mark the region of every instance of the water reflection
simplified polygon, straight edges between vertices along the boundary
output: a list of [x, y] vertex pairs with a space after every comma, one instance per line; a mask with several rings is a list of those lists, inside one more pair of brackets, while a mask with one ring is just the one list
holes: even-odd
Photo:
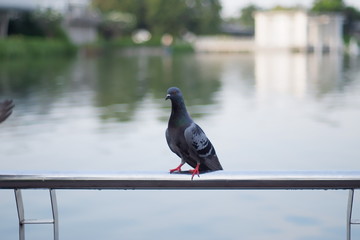
[[[100, 111], [99, 116], [102, 120], [131, 121], [141, 102], [149, 94], [159, 100], [164, 97], [164, 91], [170, 86], [179, 86], [186, 95], [186, 101], [189, 106], [208, 105], [216, 104], [215, 94], [220, 91], [222, 79], [231, 79], [248, 87], [241, 94], [255, 94], [257, 99], [266, 99], [276, 95], [287, 95], [302, 99], [311, 96], [318, 98], [342, 90], [353, 81], [351, 77], [343, 77], [343, 62], [347, 68], [355, 69], [349, 65], [357, 61], [345, 59], [340, 55], [315, 55], [297, 54], [284, 52], [274, 53], [258, 52], [254, 57], [250, 55], [238, 56], [216, 55], [182, 55], [177, 57], [153, 55], [136, 56], [132, 55], [111, 55], [100, 58], [52, 59], [6, 61], [0, 65], [0, 93], [4, 96], [22, 99], [33, 98], [37, 103], [42, 104], [39, 111], [43, 113], [50, 111], [53, 102], [67, 94], [73, 93], [74, 102], [79, 92], [89, 92], [93, 97], [93, 103]], [[199, 117], [203, 115], [199, 108], [194, 107], [194, 114]], [[35, 107], [39, 104], [33, 104], [26, 107]]]
[[308, 54], [285, 52], [258, 52], [255, 57], [256, 87], [257, 94], [259, 98], [265, 98], [272, 94], [288, 94], [298, 98], [303, 99], [308, 96], [322, 97], [321, 96], [335, 91], [341, 86], [342, 60], [342, 55], [338, 54], [321, 55], [313, 54]]
[[173, 58], [168, 56], [161, 57], [159, 56], [146, 55], [144, 56], [123, 56], [111, 57], [100, 60], [96, 69], [98, 78], [96, 93], [96, 105], [103, 108], [101, 119], [113, 118], [122, 121], [130, 121], [139, 104], [148, 94], [153, 94], [154, 98], [164, 99], [164, 90], [171, 86], [178, 86], [186, 92], [189, 106], [196, 104], [206, 105], [212, 103], [212, 93], [216, 91], [220, 84], [219, 77], [214, 74], [203, 74], [204, 69], [200, 68], [205, 64], [199, 64], [195, 56], [190, 55]]
[[[216, 148], [225, 170], [341, 170], [358, 169], [360, 154], [358, 150], [360, 111], [360, 61], [333, 55], [272, 54], [258, 53], [254, 55], [211, 54], [164, 56], [157, 54], [117, 54], [96, 58], [77, 57], [73, 59], [22, 60], [3, 62], [0, 66], [0, 98], [14, 98], [16, 103], [14, 114], [0, 126], [0, 143], [1, 170], [87, 171], [165, 171], [178, 163], [178, 158], [171, 153], [166, 145], [164, 133], [171, 106], [164, 98], [168, 86], [181, 87], [192, 115], [206, 131]], [[62, 239], [72, 239], [130, 239], [159, 238], [169, 235], [173, 238], [237, 239], [239, 235], [246, 239], [339, 239], [345, 235], [344, 221], [346, 193], [339, 191], [304, 191], [300, 192], [272, 191], [207, 192], [189, 191], [158, 192], [154, 191], [65, 191], [58, 191]], [[12, 191], [0, 191], [0, 233], [8, 239], [17, 239], [16, 213]], [[33, 206], [41, 212], [41, 204]], [[37, 236], [41, 236], [41, 230], [35, 230]], [[195, 214], [193, 206], [198, 206]]]
[[5, 97], [22, 98], [24, 99], [33, 97], [36, 95], [48, 99], [40, 102], [51, 102], [63, 91], [63, 87], [66, 83], [67, 78], [65, 76], [74, 60], [65, 58], [53, 59], [30, 59], [26, 58], [24, 59], [19, 59], [7, 61], [2, 61], [0, 65], [0, 94]]

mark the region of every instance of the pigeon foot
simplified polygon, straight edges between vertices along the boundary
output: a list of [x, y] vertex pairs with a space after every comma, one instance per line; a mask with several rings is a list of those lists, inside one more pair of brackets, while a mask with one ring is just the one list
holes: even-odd
[[177, 172], [175, 171], [181, 172], [181, 167], [185, 164], [181, 163], [179, 166], [173, 169], [170, 169], [170, 173]]
[[199, 162], [196, 166], [196, 168], [192, 170], [190, 170], [190, 174], [191, 172], [192, 174], [191, 180], [193, 180], [193, 178], [197, 173], [198, 177], [200, 177], [199, 166], [200, 166]]

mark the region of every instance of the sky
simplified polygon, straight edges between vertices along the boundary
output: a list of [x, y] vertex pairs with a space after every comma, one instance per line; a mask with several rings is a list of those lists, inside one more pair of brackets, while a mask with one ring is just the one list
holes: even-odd
[[[250, 4], [253, 4], [263, 8], [269, 8], [273, 7], [277, 5], [286, 6], [293, 6], [300, 5], [305, 7], [309, 7], [313, 4], [314, 0], [220, 0], [220, 3], [221, 1], [223, 7], [222, 12], [222, 16], [225, 17], [237, 16], [239, 13], [240, 9]], [[360, 10], [360, 0], [345, 0], [345, 4], [353, 6], [359, 8]]]
[[[309, 7], [313, 4], [314, 0], [220, 0], [223, 7], [222, 12], [222, 16], [225, 17], [238, 16], [241, 8], [242, 8], [250, 4], [254, 4], [260, 7], [265, 8], [269, 8], [273, 7], [277, 5], [286, 6], [293, 6], [300, 5], [305, 7]], [[63, 8], [67, 2], [85, 2], [90, 0], [0, 0], [0, 4], [21, 6], [38, 4], [51, 6], [55, 7], [59, 9]], [[356, 7], [360, 10], [360, 0], [345, 0], [345, 4]]]

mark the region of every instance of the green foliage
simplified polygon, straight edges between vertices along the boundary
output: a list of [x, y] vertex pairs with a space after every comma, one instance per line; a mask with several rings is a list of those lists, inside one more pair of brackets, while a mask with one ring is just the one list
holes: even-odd
[[18, 15], [20, 16], [14, 19], [10, 19], [8, 29], [8, 34], [11, 35], [16, 35], [37, 36], [43, 36], [43, 33], [40, 27], [36, 22], [33, 16], [34, 15], [29, 12], [25, 12]]
[[123, 34], [125, 34], [129, 33], [135, 28], [136, 24], [136, 19], [134, 15], [133, 14], [125, 13], [113, 10], [104, 14], [102, 24], [101, 22], [100, 28], [100, 32], [105, 39], [109, 39], [117, 37]]
[[241, 23], [245, 26], [252, 27], [254, 27], [255, 23], [254, 16], [253, 17], [254, 12], [260, 9], [260, 8], [253, 4], [251, 4], [241, 9], [240, 15], [240, 19], [239, 19]]
[[278, 11], [292, 11], [301, 9], [301, 6], [296, 6], [298, 5], [292, 6], [288, 6], [276, 5], [275, 7], [271, 8], [271, 10]]
[[186, 42], [177, 42], [179, 43], [175, 43], [172, 47], [172, 51], [174, 54], [189, 53], [193, 53], [194, 51], [194, 49], [192, 45]]
[[151, 47], [155, 46], [157, 47], [161, 46], [161, 37], [159, 36], [154, 36], [148, 41], [146, 41], [142, 43], [136, 43], [133, 41], [131, 36], [125, 36], [114, 39], [113, 39], [103, 44], [105, 44], [109, 47], [121, 47], [119, 48], [126, 47], [144, 46]]
[[54, 38], [67, 39], [66, 35], [63, 30], [61, 26], [62, 18], [61, 14], [51, 9], [47, 9], [42, 11], [39, 10], [34, 12], [33, 15], [36, 24], [39, 26], [43, 33], [43, 36], [45, 36], [49, 38]]
[[74, 55], [76, 52], [76, 47], [71, 44], [67, 41], [52, 39], [48, 39], [36, 37], [21, 37], [11, 37], [4, 39], [0, 39], [0, 58], [9, 58], [32, 57], [38, 57], [59, 56], [63, 56]]
[[206, 34], [217, 33], [221, 21], [220, 14], [221, 6], [219, 0], [124, 0], [120, 1], [116, 0], [92, 0], [92, 5], [98, 8], [104, 13], [107, 13], [115, 10], [120, 12], [133, 14], [136, 18], [136, 29], [148, 29], [152, 34], [159, 35], [169, 33], [175, 36], [178, 36], [187, 31], [191, 31], [197, 34]]
[[[105, 48], [105, 52], [107, 48], [108, 49], [112, 52], [114, 48], [120, 48], [137, 47], [141, 46], [148, 47], [159, 47], [157, 48], [163, 47], [162, 43], [161, 42], [161, 36], [157, 35], [155, 35], [148, 41], [138, 44], [133, 42], [132, 38], [130, 36], [126, 36], [109, 41], [101, 43], [97, 47], [101, 47], [101, 46]], [[190, 53], [194, 52], [194, 50], [191, 44], [180, 40], [176, 39], [170, 48], [173, 53]]]
[[316, 0], [311, 10], [315, 12], [340, 12], [344, 10], [345, 6], [343, 0]]
[[154, 34], [158, 34], [169, 33], [174, 35], [178, 35], [180, 30], [184, 26], [184, 22], [186, 15], [186, 6], [183, 1], [173, 0], [153, 0], [148, 2], [148, 9], [146, 17], [146, 20], [150, 29], [149, 30]]
[[344, 31], [345, 37], [349, 37], [345, 35], [347, 35], [351, 34], [353, 30], [354, 26], [355, 23], [360, 20], [360, 12], [355, 8], [350, 6], [346, 6], [343, 11], [344, 19]]
[[8, 35], [20, 35], [36, 37], [40, 37], [55, 38], [59, 39], [68, 40], [66, 34], [62, 28], [61, 25], [62, 18], [60, 14], [53, 10], [49, 9], [42, 11], [28, 12], [24, 12], [20, 14], [17, 18], [10, 20], [9, 24]]

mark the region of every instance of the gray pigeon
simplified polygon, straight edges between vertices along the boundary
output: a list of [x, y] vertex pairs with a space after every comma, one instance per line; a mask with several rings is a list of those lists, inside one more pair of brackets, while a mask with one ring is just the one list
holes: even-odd
[[4, 121], [11, 115], [13, 107], [14, 107], [13, 101], [11, 100], [5, 100], [5, 101], [0, 103], [0, 123]]
[[172, 109], [168, 124], [168, 127], [166, 131], [166, 139], [170, 149], [181, 158], [181, 162], [179, 166], [170, 170], [170, 173], [177, 171], [181, 172], [181, 167], [186, 163], [193, 167], [191, 180], [197, 174], [199, 177], [200, 172], [220, 170], [223, 169], [219, 161], [213, 146], [201, 128], [192, 120], [187, 111], [186, 108], [181, 91], [177, 87], [172, 87], [167, 90], [166, 100], [170, 98], [172, 105]]

